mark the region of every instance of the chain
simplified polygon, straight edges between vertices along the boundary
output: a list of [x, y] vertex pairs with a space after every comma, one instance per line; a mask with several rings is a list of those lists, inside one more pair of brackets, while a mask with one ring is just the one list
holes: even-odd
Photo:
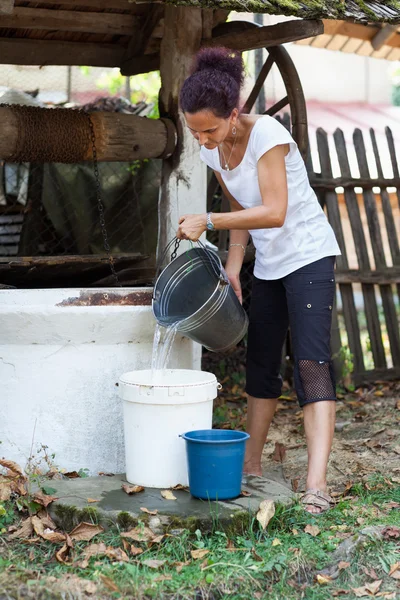
[[171, 255], [171, 261], [175, 259], [177, 255], [177, 251], [178, 251], [181, 240], [177, 238], [175, 240], [174, 247], [173, 251]]
[[103, 245], [108, 257], [111, 271], [116, 283], [119, 287], [123, 287], [119, 280], [115, 267], [108, 240], [108, 236], [106, 228], [104, 210], [104, 206], [101, 197], [101, 186], [98, 165], [95, 133], [92, 119], [90, 114], [86, 113], [89, 121], [90, 131], [90, 137], [92, 145], [93, 171], [94, 169], [97, 205], [100, 219], [100, 223], [103, 240]]

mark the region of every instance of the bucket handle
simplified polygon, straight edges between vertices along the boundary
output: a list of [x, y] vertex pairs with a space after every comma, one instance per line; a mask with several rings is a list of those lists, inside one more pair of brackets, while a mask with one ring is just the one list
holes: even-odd
[[[156, 282], [160, 274], [167, 254], [171, 248], [174, 243], [175, 245], [173, 251], [171, 254], [170, 262], [172, 262], [176, 257], [179, 247], [181, 240], [175, 237], [168, 243], [164, 250], [162, 254], [156, 270], [155, 280]], [[214, 263], [214, 257], [212, 252], [199, 240], [195, 241], [198, 245], [210, 258], [209, 262], [211, 263], [212, 270], [219, 280], [222, 285], [229, 285], [229, 280], [226, 275], [224, 270], [217, 269]], [[209, 265], [205, 263], [206, 268], [208, 269]]]

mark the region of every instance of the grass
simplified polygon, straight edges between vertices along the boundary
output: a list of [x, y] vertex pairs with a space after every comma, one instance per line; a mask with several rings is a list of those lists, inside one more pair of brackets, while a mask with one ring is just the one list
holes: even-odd
[[[59, 598], [69, 600], [91, 597], [102, 599], [119, 598], [123, 599], [150, 598], [191, 600], [228, 598], [234, 600], [254, 598], [281, 599], [303, 598], [313, 600], [329, 599], [342, 590], [340, 598], [356, 598], [352, 590], [374, 580], [364, 572], [373, 569], [382, 581], [380, 591], [391, 593], [400, 591], [399, 582], [388, 576], [390, 566], [400, 561], [400, 540], [395, 538], [375, 540], [370, 536], [350, 559], [345, 558], [350, 564], [340, 571], [338, 578], [323, 585], [316, 583], [316, 572], [332, 564], [334, 552], [346, 537], [351, 537], [364, 528], [373, 525], [400, 526], [400, 508], [391, 508], [391, 503], [400, 503], [400, 486], [378, 475], [365, 481], [355, 484], [331, 511], [318, 517], [307, 514], [298, 503], [289, 507], [279, 506], [266, 531], [262, 531], [256, 519], [251, 517], [228, 534], [221, 530], [216, 521], [214, 531], [207, 535], [198, 530], [193, 533], [184, 530], [165, 537], [161, 543], [151, 545], [135, 543], [143, 549], [143, 553], [134, 557], [130, 556], [129, 562], [113, 562], [105, 557], [92, 557], [86, 569], [78, 566], [88, 542], [75, 543], [72, 564], [61, 564], [55, 558], [55, 553], [60, 547], [43, 540], [32, 543], [28, 540], [8, 541], [4, 531], [11, 523], [19, 520], [12, 503], [3, 503], [0, 512], [0, 529], [3, 533], [0, 539], [0, 598], [47, 600]], [[122, 547], [121, 530], [115, 527], [95, 537], [91, 543], [105, 542], [106, 546]], [[320, 530], [315, 537], [305, 532], [306, 525], [315, 525]], [[145, 561], [149, 559], [163, 561], [157, 569], [146, 566]], [[209, 551], [202, 558], [194, 559], [190, 553], [195, 550]], [[90, 586], [97, 591], [85, 592]]]

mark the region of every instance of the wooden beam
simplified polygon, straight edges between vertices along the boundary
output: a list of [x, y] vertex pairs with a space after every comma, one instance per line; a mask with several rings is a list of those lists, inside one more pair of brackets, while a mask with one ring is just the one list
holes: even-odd
[[[24, 113], [18, 119], [15, 112], [11, 107], [0, 107], [0, 158], [8, 162], [76, 162], [92, 160], [92, 147], [89, 133], [89, 119], [87, 123], [87, 141], [77, 150], [73, 149], [73, 155], [70, 160], [64, 160], [63, 150], [65, 145], [70, 143], [71, 139], [81, 140], [85, 138], [86, 123], [76, 110], [76, 122], [71, 115], [75, 112], [68, 109], [36, 109], [35, 114], [37, 133], [37, 145], [32, 156], [32, 150], [25, 150], [24, 139], [27, 127], [24, 123]], [[176, 142], [176, 132], [172, 122], [118, 113], [94, 112], [91, 116], [95, 133], [97, 156], [99, 161], [117, 161], [128, 162], [140, 159], [161, 157], [167, 153], [172, 155]], [[68, 127], [59, 130], [60, 119], [54, 120], [60, 110], [68, 113]], [[30, 139], [35, 131], [27, 132]], [[64, 147], [62, 137], [66, 136]], [[31, 153], [24, 156], [24, 151]], [[85, 127], [82, 137], [82, 127]]]
[[12, 14], [12, 13], [14, 9], [14, 0], [0, 0], [0, 15], [7, 15]]
[[[324, 32], [322, 21], [314, 20], [293, 20], [274, 25], [261, 27], [247, 30], [240, 32], [226, 33], [213, 38], [210, 40], [202, 40], [202, 47], [224, 46], [234, 50], [242, 51], [273, 46], [289, 42], [316, 36]], [[225, 31], [229, 28], [230, 23], [227, 23]], [[232, 22], [233, 27], [235, 22]]]
[[[58, 2], [54, 2], [54, 0], [40, 0], [40, 5], [49, 5], [54, 6], [54, 4], [59, 4], [67, 6], [82, 7], [92, 7], [98, 9], [104, 9], [111, 10], [109, 9], [125, 10], [131, 12], [137, 12], [137, 4], [129, 1], [130, 0], [62, 0], [58, 0]], [[16, 6], [20, 5], [20, 0], [16, 0]]]
[[124, 63], [121, 69], [121, 74], [125, 76], [133, 76], [139, 74], [155, 71], [160, 69], [160, 57], [159, 53], [154, 53], [152, 54], [148, 54], [141, 56], [132, 58], [128, 61]]
[[0, 38], [0, 64], [35, 65], [45, 66], [46, 65], [66, 65], [70, 66], [77, 65], [109, 67], [119, 67], [124, 50], [124, 47], [114, 44], [103, 44], [53, 41], [30, 39], [8, 38]]
[[147, 44], [153, 32], [163, 15], [165, 9], [163, 5], [158, 5], [150, 7], [143, 24], [139, 31], [135, 31], [131, 30], [131, 39], [122, 59], [121, 64], [121, 75], [131, 75], [130, 70], [132, 67], [132, 60], [139, 58], [143, 55]]
[[0, 22], [0, 27], [5, 28], [39, 30], [50, 30], [95, 33], [114, 35], [132, 35], [134, 29], [138, 28], [141, 20], [134, 15], [77, 11], [59, 10], [54, 10], [38, 8], [15, 7], [13, 14], [8, 16], [1, 17]]
[[[323, 20], [324, 28], [325, 33], [331, 35], [340, 35], [367, 41], [372, 43], [373, 38], [382, 30], [378, 26], [372, 25], [367, 26], [349, 22], [337, 21]], [[385, 41], [385, 45], [393, 47], [400, 47], [400, 33], [396, 32]], [[338, 27], [338, 23], [340, 23], [340, 27]]]
[[384, 45], [388, 45], [389, 42], [392, 37], [396, 36], [398, 27], [397, 25], [386, 24], [375, 34], [371, 41], [371, 44], [375, 51], [380, 50]]

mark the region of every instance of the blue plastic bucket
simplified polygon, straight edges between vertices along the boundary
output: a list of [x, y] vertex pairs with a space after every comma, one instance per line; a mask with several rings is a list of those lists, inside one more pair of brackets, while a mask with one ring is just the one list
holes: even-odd
[[199, 430], [187, 432], [181, 436], [186, 442], [186, 449], [190, 492], [193, 496], [201, 499], [218, 500], [232, 499], [240, 495], [246, 440], [251, 436], [244, 432], [232, 430], [210, 429], [212, 430]]

